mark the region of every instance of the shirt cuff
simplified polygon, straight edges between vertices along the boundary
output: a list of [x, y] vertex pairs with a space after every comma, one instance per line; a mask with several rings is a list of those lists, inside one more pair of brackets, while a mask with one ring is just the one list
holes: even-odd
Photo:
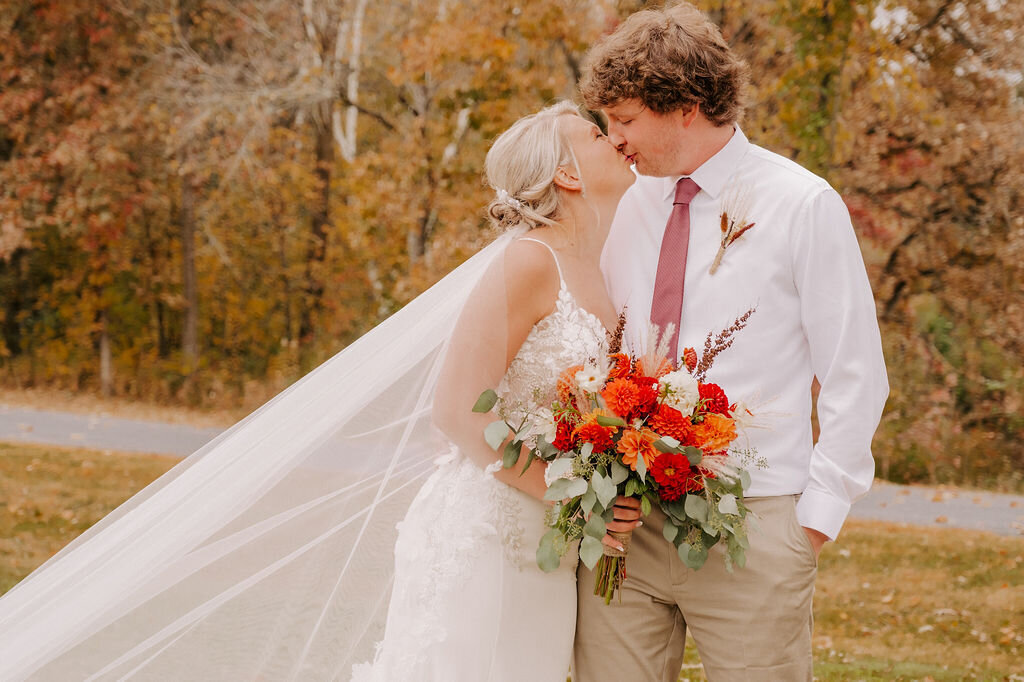
[[850, 510], [850, 504], [823, 491], [808, 489], [803, 492], [796, 506], [797, 520], [801, 526], [813, 529], [825, 534], [832, 540], [836, 539]]

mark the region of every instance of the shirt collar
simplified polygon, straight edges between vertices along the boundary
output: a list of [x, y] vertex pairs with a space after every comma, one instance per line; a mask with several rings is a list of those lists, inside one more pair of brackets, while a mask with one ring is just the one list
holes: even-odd
[[[745, 155], [750, 147], [750, 143], [738, 125], [734, 125], [734, 133], [724, 147], [695, 170], [690, 176], [704, 192], [708, 193], [713, 198], [717, 198], [722, 192], [735, 171], [740, 161]], [[663, 190], [664, 198], [669, 201], [674, 195], [675, 189], [679, 179], [687, 176], [677, 175], [663, 178], [664, 185]]]

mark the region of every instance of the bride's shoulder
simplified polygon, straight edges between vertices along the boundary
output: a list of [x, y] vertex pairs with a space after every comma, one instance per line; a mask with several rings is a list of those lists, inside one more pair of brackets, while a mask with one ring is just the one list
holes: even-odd
[[505, 287], [510, 304], [529, 307], [540, 317], [548, 311], [554, 304], [560, 285], [560, 276], [558, 267], [553, 254], [546, 245], [533, 240], [519, 239], [509, 243], [504, 255], [504, 275]]

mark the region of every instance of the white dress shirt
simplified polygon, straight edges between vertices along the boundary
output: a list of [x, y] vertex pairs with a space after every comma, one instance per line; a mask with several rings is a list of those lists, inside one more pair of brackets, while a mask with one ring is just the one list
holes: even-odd
[[[727, 145], [689, 176], [702, 188], [690, 203], [691, 226], [678, 350], [692, 346], [700, 357], [708, 331], [717, 334], [754, 305], [757, 309], [730, 348], [718, 355], [706, 378], [722, 387], [731, 401], [745, 401], [765, 428], [748, 428], [745, 433], [767, 467], [752, 467], [749, 497], [803, 493], [796, 508], [800, 524], [836, 538], [853, 502], [869, 490], [875, 470], [870, 445], [889, 391], [874, 301], [860, 251], [844, 202], [826, 181], [789, 160], [750, 143], [738, 127]], [[672, 209], [675, 186], [680, 177], [639, 177], [620, 202], [602, 257], [602, 269], [614, 305], [627, 310], [626, 347], [635, 353], [644, 350], [663, 232]], [[720, 218], [724, 203], [738, 193], [747, 209], [742, 217], [756, 225], [729, 246], [714, 276], [708, 273], [721, 242]], [[817, 444], [811, 442], [811, 386], [815, 375], [822, 384], [817, 404], [820, 434]]]

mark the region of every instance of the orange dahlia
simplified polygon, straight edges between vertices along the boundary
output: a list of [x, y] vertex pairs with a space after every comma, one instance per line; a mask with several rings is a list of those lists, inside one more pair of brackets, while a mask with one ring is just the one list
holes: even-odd
[[706, 415], [701, 423], [694, 426], [695, 436], [700, 448], [707, 452], [717, 452], [725, 450], [737, 436], [737, 431], [733, 420], [717, 413], [712, 413]]
[[639, 407], [641, 396], [641, 391], [639, 386], [629, 379], [622, 378], [614, 380], [607, 384], [601, 394], [607, 406], [618, 416], [628, 419], [633, 412]]
[[694, 427], [689, 417], [684, 415], [678, 410], [665, 404], [660, 404], [656, 411], [648, 421], [648, 426], [659, 434], [673, 438], [685, 446], [697, 446]]
[[636, 470], [638, 457], [642, 456], [646, 467], [650, 468], [653, 461], [658, 457], [659, 451], [652, 445], [658, 439], [658, 435], [649, 429], [645, 428], [640, 431], [629, 429], [624, 433], [617, 445], [617, 451], [622, 454], [622, 461], [632, 469]]
[[573, 436], [582, 442], [588, 442], [592, 444], [595, 452], [600, 452], [609, 449], [613, 443], [612, 435], [616, 432], [614, 427], [605, 427], [593, 422], [585, 422], [576, 427]]
[[609, 358], [613, 361], [613, 365], [609, 371], [609, 379], [616, 379], [624, 377], [628, 375], [631, 369], [631, 364], [629, 356], [623, 353], [610, 354]]

